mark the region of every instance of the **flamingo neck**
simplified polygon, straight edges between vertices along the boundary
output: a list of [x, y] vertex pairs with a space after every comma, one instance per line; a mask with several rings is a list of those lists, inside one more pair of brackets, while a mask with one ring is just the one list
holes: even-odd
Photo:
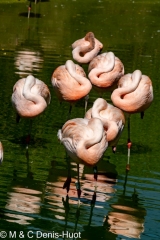
[[124, 87], [116, 89], [115, 89], [113, 93], [115, 92], [116, 93], [121, 96], [132, 92], [135, 91], [138, 86], [142, 76], [142, 74], [140, 70], [136, 70], [136, 72], [135, 70], [131, 76], [132, 80], [132, 84], [130, 84], [126, 87], [122, 88]]
[[115, 65], [115, 56], [113, 52], [109, 52], [107, 53], [102, 54], [104, 55], [104, 64], [101, 65], [92, 69], [89, 74], [89, 76], [88, 74], [89, 79], [96, 78], [97, 80], [102, 73], [107, 73], [113, 70], [113, 69]]
[[[88, 139], [84, 139], [79, 142], [77, 146], [77, 155], [82, 161], [91, 166], [95, 165], [100, 159], [102, 156], [108, 145], [108, 143], [106, 140], [105, 131], [104, 133], [103, 125], [100, 119], [96, 118], [91, 118], [88, 123], [88, 127], [90, 128], [89, 137], [86, 138]], [[97, 149], [95, 153], [94, 149], [94, 146], [99, 143], [100, 144], [103, 140], [103, 147], [100, 149], [98, 155], [97, 153]], [[93, 150], [92, 148], [93, 146]]]
[[95, 38], [93, 33], [92, 32], [88, 32], [84, 38], [83, 37], [84, 44], [81, 44], [73, 49], [73, 54], [79, 54], [79, 57], [83, 58], [86, 53], [92, 51], [94, 49], [95, 45]]
[[[142, 75], [141, 71], [140, 70], [136, 70], [132, 73], [131, 77], [132, 81], [132, 83], [125, 87], [122, 87], [124, 86], [118, 88], [114, 90], [111, 96], [111, 99], [115, 106], [116, 106], [124, 110], [126, 110], [121, 107], [122, 105], [123, 107], [124, 103], [123, 96], [132, 92], [135, 91], [138, 86], [140, 81], [141, 81]], [[127, 77], [126, 74], [125, 77]]]
[[119, 131], [118, 132], [118, 127], [116, 123], [117, 122], [107, 120], [104, 124], [104, 128], [107, 134], [106, 135], [107, 137], [106, 138], [109, 143], [110, 143], [110, 142], [115, 140], [117, 136]]
[[92, 109], [92, 117], [95, 118], [100, 118], [101, 120], [100, 112], [107, 109], [107, 102], [102, 98], [98, 98], [94, 103]]
[[36, 84], [36, 79], [31, 75], [29, 75], [25, 80], [25, 81], [22, 93], [25, 99], [30, 101], [34, 103], [36, 107], [41, 107], [42, 111], [46, 108], [47, 104], [43, 97], [42, 97], [39, 95], [38, 94], [36, 95], [31, 92], [32, 87]]
[[96, 117], [100, 119], [101, 119], [102, 123], [103, 123], [104, 129], [105, 130], [107, 134], [106, 138], [108, 142], [109, 142], [115, 139], [118, 133], [118, 128], [116, 122], [108, 120], [107, 115], [110, 113], [106, 114], [106, 117], [103, 117], [101, 114], [101, 112], [107, 110], [108, 104], [104, 99], [100, 98], [98, 98], [94, 103], [92, 109], [92, 117]]
[[76, 69], [76, 64], [73, 64], [75, 63], [71, 60], [67, 60], [65, 66], [70, 75], [81, 85], [85, 86], [86, 89], [89, 89], [87, 88], [91, 89], [92, 87], [92, 86], [89, 80], [85, 77], [79, 74], [77, 74]]

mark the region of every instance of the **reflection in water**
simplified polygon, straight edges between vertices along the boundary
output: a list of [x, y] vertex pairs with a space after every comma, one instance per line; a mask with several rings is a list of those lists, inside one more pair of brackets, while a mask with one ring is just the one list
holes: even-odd
[[[138, 202], [139, 200], [138, 195], [135, 189], [132, 195], [132, 197], [127, 197], [123, 195], [119, 198], [117, 203], [111, 205], [112, 211], [109, 212], [104, 224], [104, 226], [105, 226], [109, 227], [109, 231], [115, 234], [119, 234], [127, 237], [140, 238], [140, 234], [144, 231], [144, 223], [145, 219], [146, 211], [145, 209], [139, 206]], [[128, 171], [126, 171], [126, 175], [124, 187], [124, 192], [123, 192], [125, 195], [125, 190], [126, 186], [127, 178]]]
[[[19, 16], [24, 17], [26, 17], [31, 18], [29, 17], [34, 18], [40, 18], [41, 16], [41, 14], [36, 12], [36, 6], [35, 7], [35, 12], [33, 12], [35, 13], [31, 12], [32, 7], [31, 2], [31, 0], [28, 6], [28, 12], [23, 12], [19, 13]], [[37, 0], [33, 0], [35, 1], [35, 5], [37, 2]]]
[[[26, 28], [25, 35], [25, 41], [22, 42], [18, 44], [15, 50], [15, 66], [16, 70], [15, 73], [19, 75], [22, 78], [27, 75], [31, 74], [34, 75], [42, 69], [43, 65], [43, 52], [42, 47], [39, 40], [38, 35], [39, 28], [38, 25], [38, 18], [35, 22], [33, 26], [33, 23], [31, 26], [33, 27], [30, 27], [30, 21], [28, 18], [28, 27]], [[35, 16], [37, 16], [37, 13], [30, 13], [30, 17]], [[28, 17], [28, 13], [26, 13], [27, 15]], [[34, 29], [34, 31], [31, 30]], [[35, 10], [36, 12], [36, 7]]]
[[[14, 170], [13, 175], [13, 180], [11, 188], [7, 193], [8, 197], [7, 203], [5, 207], [5, 211], [6, 221], [11, 222], [18, 223], [22, 225], [30, 224], [30, 220], [31, 221], [35, 220], [33, 216], [33, 214], [39, 214], [40, 212], [40, 207], [42, 191], [37, 190], [33, 189], [32, 185], [36, 186], [36, 185], [33, 179], [33, 175], [30, 169], [29, 162], [29, 155], [27, 150], [26, 154], [27, 160], [27, 178], [22, 181], [18, 180], [16, 170]], [[32, 217], [30, 216], [32, 213]]]
[[15, 73], [19, 75], [20, 78], [22, 78], [27, 75], [30, 74], [34, 74], [32, 73], [37, 72], [41, 70], [43, 64], [43, 60], [42, 53], [39, 51], [32, 50], [32, 49], [22, 44], [21, 45], [21, 50], [17, 50], [15, 53], [15, 63], [16, 71]]
[[[107, 177], [107, 173], [103, 171], [98, 176], [97, 185], [97, 189], [96, 194], [94, 191], [93, 174], [86, 173], [86, 168], [84, 171], [84, 165], [80, 163], [81, 187], [82, 191], [81, 200], [81, 204], [78, 208], [78, 199], [75, 184], [77, 176], [77, 170], [76, 163], [71, 162], [71, 169], [72, 179], [69, 192], [67, 193], [63, 186], [66, 179], [64, 176], [66, 175], [66, 170], [59, 165], [57, 165], [53, 160], [51, 170], [50, 168], [48, 179], [46, 183], [45, 200], [45, 205], [47, 209], [54, 212], [54, 216], [55, 220], [60, 222], [64, 227], [63, 231], [67, 230], [73, 232], [78, 231], [78, 227], [80, 223], [88, 221], [88, 226], [90, 226], [93, 218], [95, 217], [95, 221], [99, 221], [102, 225], [103, 217], [99, 215], [99, 211], [103, 211], [104, 207], [106, 203], [111, 197], [111, 195], [116, 191], [113, 187], [117, 179], [111, 179]], [[58, 168], [58, 177], [56, 173]]]

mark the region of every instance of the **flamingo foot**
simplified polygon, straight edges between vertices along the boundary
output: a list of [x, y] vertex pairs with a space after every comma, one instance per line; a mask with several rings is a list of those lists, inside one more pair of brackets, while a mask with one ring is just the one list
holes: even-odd
[[71, 177], [67, 177], [66, 181], [64, 182], [63, 189], [66, 189], [67, 190], [67, 194], [68, 193], [70, 189]]

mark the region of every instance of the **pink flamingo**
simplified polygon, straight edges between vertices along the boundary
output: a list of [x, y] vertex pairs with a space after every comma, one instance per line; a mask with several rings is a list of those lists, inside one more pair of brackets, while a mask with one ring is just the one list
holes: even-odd
[[79, 175], [79, 163], [86, 164], [84, 165], [90, 166], [94, 166], [99, 162], [108, 146], [108, 142], [106, 140], [106, 134], [104, 130], [103, 125], [100, 119], [96, 118], [93, 118], [89, 120], [87, 119], [79, 118], [75, 118], [77, 119], [68, 120], [63, 126], [61, 130], [59, 130], [57, 135], [59, 140], [64, 146], [68, 154], [71, 158], [71, 159], [77, 163], [78, 178], [77, 189], [78, 197], [78, 201], [79, 203], [81, 192], [80, 188]]
[[114, 105], [119, 108], [128, 113], [128, 157], [127, 170], [129, 170], [129, 166], [130, 150], [131, 146], [130, 133], [130, 114], [137, 113], [141, 112], [141, 116], [143, 119], [144, 112], [151, 104], [153, 100], [153, 91], [152, 82], [148, 76], [142, 74], [140, 70], [136, 70], [131, 74], [127, 74], [122, 77], [119, 81], [118, 84], [118, 88], [114, 90], [111, 96], [111, 99]]
[[3, 146], [0, 140], [0, 163], [2, 163], [3, 159]]
[[120, 59], [115, 56], [113, 52], [105, 52], [95, 57], [90, 63], [88, 68], [89, 74], [88, 76], [91, 82], [95, 87], [97, 91], [101, 94], [105, 91], [112, 91], [117, 87], [117, 83], [120, 78], [124, 75], [124, 68], [123, 64], [120, 60]]
[[[31, 75], [27, 76], [29, 77], [23, 78], [21, 79], [16, 82], [13, 88], [13, 92], [11, 100], [12, 100], [12, 104], [17, 113], [19, 117], [25, 118], [29, 118], [31, 119], [39, 115], [45, 110], [47, 106], [50, 102], [51, 96], [50, 97], [50, 92], [46, 84], [42, 81], [36, 78]], [[29, 143], [30, 135], [29, 133], [28, 139], [28, 143]], [[30, 131], [31, 129], [31, 121], [30, 123]]]
[[88, 32], [84, 38], [77, 40], [72, 44], [72, 46], [73, 52], [72, 50], [73, 59], [77, 61], [79, 63], [88, 63], [100, 52], [103, 47], [103, 45], [100, 41], [96, 39], [93, 33], [94, 32]]
[[52, 75], [51, 82], [58, 98], [60, 102], [64, 100], [70, 103], [70, 109], [69, 113], [71, 112], [72, 104], [84, 97], [86, 97], [85, 100], [85, 110], [86, 112], [87, 104], [87, 96], [91, 90], [92, 86], [90, 82], [86, 77], [86, 75], [83, 69], [83, 68], [76, 64], [71, 60], [67, 60], [65, 64], [56, 68]]
[[110, 146], [111, 146], [114, 153], [115, 153], [116, 149], [116, 146], [118, 142], [125, 124], [125, 117], [123, 112], [119, 108], [115, 107], [107, 102], [107, 101], [102, 98], [98, 98], [94, 103], [91, 109], [88, 110], [85, 115], [85, 118], [89, 119], [93, 117], [94, 118], [99, 118], [102, 122], [104, 126], [104, 128], [106, 132], [106, 139], [109, 145]]

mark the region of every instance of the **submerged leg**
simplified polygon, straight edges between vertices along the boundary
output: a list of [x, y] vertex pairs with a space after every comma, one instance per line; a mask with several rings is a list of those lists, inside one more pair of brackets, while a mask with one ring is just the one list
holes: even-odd
[[78, 206], [80, 206], [80, 201], [81, 191], [80, 186], [79, 173], [79, 164], [77, 164], [77, 167], [78, 179], [75, 183], [77, 191], [78, 199]]
[[63, 189], [65, 189], [66, 187], [67, 193], [68, 193], [70, 189], [71, 180], [71, 176], [70, 163], [70, 158], [69, 160], [68, 156], [66, 152], [66, 159], [67, 163], [68, 175], [66, 181], [64, 182]]
[[97, 186], [97, 181], [98, 175], [97, 166], [95, 166], [93, 167], [94, 177], [94, 183], [95, 181], [94, 192], [92, 198], [91, 205], [94, 205], [96, 200], [96, 196]]

